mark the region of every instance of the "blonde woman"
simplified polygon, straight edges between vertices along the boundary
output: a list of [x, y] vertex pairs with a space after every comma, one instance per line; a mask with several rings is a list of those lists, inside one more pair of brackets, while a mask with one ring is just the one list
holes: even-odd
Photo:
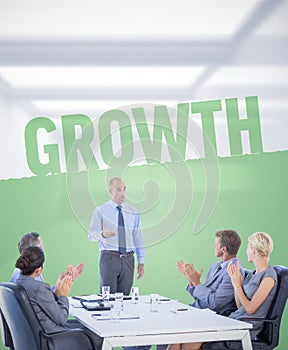
[[[234, 292], [237, 310], [228, 316], [235, 319], [248, 318], [265, 318], [268, 312], [274, 298], [277, 286], [277, 275], [274, 269], [268, 264], [270, 255], [273, 249], [273, 241], [269, 234], [262, 232], [256, 232], [248, 238], [247, 252], [248, 262], [252, 262], [254, 264], [255, 270], [247, 275], [243, 281], [240, 271], [240, 261], [235, 266], [232, 261], [228, 266], [227, 270], [234, 288]], [[169, 345], [167, 350], [180, 350], [178, 349], [192, 350], [201, 349], [202, 343], [187, 343], [185, 344], [177, 344]], [[263, 321], [251, 321], [253, 328], [250, 332], [250, 335], [252, 339], [260, 332], [263, 326]]]

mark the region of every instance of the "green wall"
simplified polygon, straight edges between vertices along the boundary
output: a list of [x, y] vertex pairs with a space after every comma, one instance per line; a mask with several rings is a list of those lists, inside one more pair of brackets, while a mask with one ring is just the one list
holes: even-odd
[[[288, 193], [287, 179], [288, 175], [288, 151], [224, 158], [219, 158], [220, 182], [220, 190], [215, 209], [207, 223], [197, 234], [193, 234], [193, 227], [202, 202], [206, 187], [201, 160], [185, 161], [185, 166], [193, 179], [192, 183], [184, 171], [182, 177], [173, 180], [173, 171], [182, 164], [159, 164], [128, 168], [124, 176], [130, 200], [142, 204], [146, 187], [143, 185], [147, 179], [153, 180], [157, 190], [154, 194], [155, 205], [141, 215], [142, 225], [149, 234], [148, 238], [151, 243], [147, 249], [144, 278], [136, 282], [142, 294], [157, 292], [187, 303], [192, 302], [185, 290], [186, 282], [176, 269], [176, 260], [181, 258], [187, 261], [193, 261], [197, 269], [204, 268], [204, 275], [211, 263], [215, 261], [213, 250], [214, 233], [219, 229], [230, 228], [236, 229], [240, 233], [243, 243], [238, 255], [246, 268], [253, 268], [247, 263], [246, 250], [247, 237], [256, 230], [267, 231], [273, 238], [275, 247], [271, 257], [271, 264], [288, 265], [286, 238], [287, 223]], [[98, 252], [98, 243], [88, 241], [86, 229], [92, 212], [92, 204], [97, 205], [108, 199], [106, 188], [107, 172], [103, 170], [91, 174], [83, 173], [74, 174], [71, 183], [65, 174], [49, 176], [41, 176], [23, 179], [0, 180], [2, 241], [0, 249], [0, 281], [8, 281], [18, 255], [17, 240], [23, 234], [32, 230], [40, 233], [45, 244], [46, 260], [44, 274], [45, 280], [51, 284], [55, 282], [59, 274], [69, 264], [86, 263], [84, 274], [74, 283], [72, 294], [94, 293], [99, 291]], [[287, 306], [282, 322], [282, 329], [279, 350], [287, 350], [288, 334], [283, 330], [287, 328], [288, 312]], [[178, 222], [178, 228], [172, 235], [167, 228], [173, 213], [185, 212], [189, 203], [191, 207], [186, 216], [173, 218]], [[169, 213], [169, 203], [174, 200], [176, 191], [181, 198], [177, 197], [177, 207]], [[213, 200], [217, 194], [217, 186], [206, 195]], [[86, 189], [87, 179], [92, 198], [87, 197]], [[165, 217], [167, 209], [170, 217]]]

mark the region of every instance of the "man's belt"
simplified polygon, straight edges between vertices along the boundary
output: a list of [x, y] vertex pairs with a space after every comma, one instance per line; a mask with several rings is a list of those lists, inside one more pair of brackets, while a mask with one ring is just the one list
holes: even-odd
[[127, 252], [125, 253], [121, 253], [117, 251], [109, 250], [103, 250], [102, 252], [113, 254], [119, 256], [120, 258], [124, 258], [129, 257], [129, 256], [134, 254], [134, 251]]

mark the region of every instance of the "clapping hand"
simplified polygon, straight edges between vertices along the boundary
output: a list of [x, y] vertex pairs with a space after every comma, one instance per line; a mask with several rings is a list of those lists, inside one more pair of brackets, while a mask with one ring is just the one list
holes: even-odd
[[178, 262], [177, 260], [177, 268], [180, 273], [185, 277], [188, 278], [186, 273], [185, 266], [185, 262], [183, 260], [179, 260]]
[[196, 286], [200, 284], [200, 280], [202, 275], [203, 269], [202, 267], [198, 273], [195, 268], [193, 263], [189, 263], [191, 264], [185, 264], [185, 268], [186, 274], [191, 285]]
[[85, 266], [82, 262], [75, 267], [73, 265], [69, 265], [66, 270], [64, 274], [65, 275], [70, 275], [72, 277], [73, 281], [81, 275], [84, 269], [84, 265]]
[[84, 269], [84, 266], [86, 266], [82, 263], [78, 264], [76, 267], [72, 267], [72, 275], [73, 281], [81, 275]]
[[68, 296], [70, 293], [73, 283], [73, 279], [71, 275], [64, 273], [62, 273], [59, 277], [56, 283], [55, 290], [55, 294], [57, 297], [62, 296]]
[[237, 265], [234, 265], [232, 261], [231, 261], [228, 266], [227, 271], [231, 279], [232, 284], [234, 287], [241, 286], [242, 284], [242, 276], [240, 270], [240, 261], [237, 262]]
[[72, 276], [68, 275], [65, 275], [59, 282], [57, 287], [58, 291], [58, 297], [60, 296], [64, 296], [68, 297], [70, 293], [73, 283], [73, 281]]
[[79, 277], [83, 271], [85, 266], [82, 262], [75, 267], [73, 265], [69, 265], [66, 270], [66, 271], [61, 273], [56, 282], [55, 289], [55, 295], [58, 296], [59, 296], [59, 289], [62, 284], [63, 280], [67, 280], [65, 278], [67, 275], [72, 280], [72, 284], [73, 283], [75, 279]]
[[189, 263], [185, 263], [183, 260], [179, 260], [178, 262], [177, 260], [177, 268], [180, 273], [187, 278], [190, 284], [194, 286], [198, 286], [196, 285], [200, 284], [200, 279], [203, 271], [202, 267], [200, 271], [201, 272], [197, 272], [194, 267], [194, 265], [192, 262], [188, 264]]

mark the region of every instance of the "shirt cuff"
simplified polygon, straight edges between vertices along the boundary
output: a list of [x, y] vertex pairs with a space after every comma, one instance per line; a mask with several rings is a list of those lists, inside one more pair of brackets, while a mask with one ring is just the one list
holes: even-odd
[[102, 238], [102, 240], [106, 239], [102, 236], [102, 231], [98, 232], [90, 232], [88, 233], [88, 237], [90, 241], [100, 241]]
[[204, 294], [205, 296], [207, 288], [202, 284], [200, 283], [198, 286], [194, 287], [194, 293], [195, 297], [200, 298], [202, 297], [202, 299]]
[[186, 291], [192, 296], [193, 296], [193, 291], [194, 293], [195, 287], [193, 286], [189, 285], [186, 287]]
[[140, 256], [142, 257], [137, 257], [138, 263], [139, 264], [144, 264], [144, 257]]

